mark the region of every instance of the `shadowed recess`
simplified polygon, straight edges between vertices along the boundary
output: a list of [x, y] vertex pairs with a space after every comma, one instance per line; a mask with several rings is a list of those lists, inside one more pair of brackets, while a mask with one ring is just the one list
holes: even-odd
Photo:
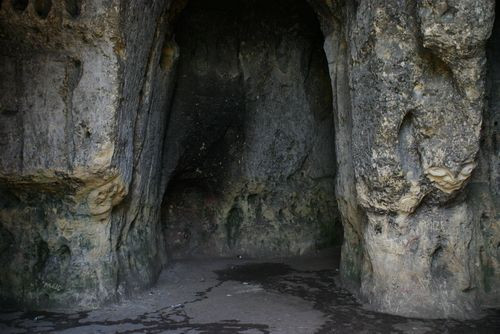
[[21, 12], [25, 10], [27, 6], [29, 1], [27, 0], [11, 0], [11, 4], [14, 9]]
[[35, 0], [34, 3], [34, 7], [37, 14], [42, 18], [46, 18], [48, 15], [52, 7], [52, 0]]
[[191, 0], [181, 14], [175, 28], [176, 41], [179, 46], [178, 78], [168, 125], [165, 173], [170, 179], [163, 205], [163, 216], [169, 253], [174, 257], [197, 255], [235, 255], [240, 253], [255, 256], [303, 254], [318, 248], [341, 243], [342, 229], [336, 208], [334, 179], [336, 168], [331, 85], [323, 46], [324, 40], [316, 15], [304, 0], [251, 0], [234, 2], [225, 0], [207, 1]]
[[81, 4], [79, 0], [65, 0], [65, 7], [67, 12], [74, 18], [78, 17], [80, 15], [81, 9]]

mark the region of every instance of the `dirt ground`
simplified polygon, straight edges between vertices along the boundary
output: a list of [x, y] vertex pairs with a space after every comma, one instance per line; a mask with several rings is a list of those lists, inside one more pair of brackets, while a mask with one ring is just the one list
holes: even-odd
[[303, 334], [320, 333], [500, 333], [500, 310], [487, 310], [483, 319], [471, 321], [413, 319], [377, 313], [369, 310], [358, 302], [352, 295], [338, 286], [338, 250], [332, 250], [310, 257], [259, 260], [240, 258], [224, 259], [184, 260], [175, 262], [163, 272], [157, 285], [150, 290], [117, 304], [109, 305], [98, 310], [81, 312], [24, 312], [16, 310], [5, 310], [0, 313], [0, 333], [199, 333], [210, 334], [239, 333], [243, 334], [264, 333]]

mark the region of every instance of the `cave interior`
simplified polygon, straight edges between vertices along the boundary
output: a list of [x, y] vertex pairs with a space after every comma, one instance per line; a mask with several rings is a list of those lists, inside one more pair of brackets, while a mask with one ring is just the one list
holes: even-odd
[[341, 245], [343, 232], [336, 207], [334, 178], [336, 166], [331, 84], [323, 45], [324, 39], [314, 12], [305, 1], [254, 1], [236, 2], [220, 0], [210, 2], [194, 0], [188, 3], [175, 24], [174, 35], [179, 48], [177, 79], [168, 116], [166, 160], [165, 172], [169, 181], [162, 207], [162, 218], [168, 252], [174, 257], [199, 255], [226, 256], [270, 256], [301, 255], [321, 248]]
[[[404, 317], [473, 319], [493, 310], [482, 325], [498, 327], [500, 296], [500, 178], [499, 165], [500, 51], [500, 7], [492, 0], [422, 1], [275, 0], [156, 0], [127, 2], [91, 0], [0, 0], [0, 267], [0, 306], [43, 311], [68, 305], [87, 311], [140, 295], [150, 288], [182, 290], [171, 274], [180, 267], [185, 279], [211, 271], [213, 287], [201, 289], [197, 280], [189, 291], [203, 297], [230, 281], [285, 293], [289, 290], [329, 319], [325, 326], [339, 329], [343, 311], [365, 318], [359, 326], [369, 326], [371, 316], [398, 327], [398, 319], [361, 310], [360, 302], [377, 311]], [[422, 323], [438, 330], [477, 326], [473, 323]], [[172, 308], [166, 327], [175, 328], [178, 313]], [[289, 284], [293, 280], [310, 288], [307, 293]], [[295, 267], [287, 266], [298, 258], [306, 262]], [[238, 267], [240, 260], [248, 260], [249, 267]], [[53, 314], [53, 322], [68, 320]], [[279, 261], [258, 265], [250, 261]], [[168, 307], [158, 300], [158, 309]], [[225, 328], [221, 318], [216, 327]]]

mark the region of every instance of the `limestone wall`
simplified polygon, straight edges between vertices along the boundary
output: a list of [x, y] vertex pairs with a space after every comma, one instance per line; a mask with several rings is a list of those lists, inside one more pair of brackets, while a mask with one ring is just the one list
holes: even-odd
[[[310, 0], [322, 26], [331, 80], [337, 166], [335, 193], [345, 229], [341, 273], [344, 284], [379, 311], [422, 317], [471, 317], [478, 314], [482, 305], [498, 305], [498, 144], [497, 28], [491, 37], [495, 12], [493, 0], [386, 1], [376, 0], [348, 1]], [[0, 9], [0, 252], [0, 290], [1, 298], [33, 307], [71, 303], [88, 308], [152, 284], [166, 261], [165, 245], [160, 222], [160, 208], [170, 175], [167, 171], [169, 140], [165, 140], [174, 89], [178, 51], [172, 26], [186, 1], [50, 1], [2, 1]]]

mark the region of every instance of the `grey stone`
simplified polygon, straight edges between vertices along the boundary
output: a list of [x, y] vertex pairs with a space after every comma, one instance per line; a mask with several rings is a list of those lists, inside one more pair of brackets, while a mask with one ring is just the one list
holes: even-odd
[[[261, 1], [250, 1], [245, 5], [227, 2], [211, 3], [192, 1], [184, 11], [175, 30], [180, 54], [177, 82], [166, 139], [166, 170], [170, 180], [163, 206], [167, 245], [173, 257], [192, 255], [231, 255], [242, 254], [254, 256], [302, 254], [340, 238], [334, 194], [335, 156], [331, 89], [326, 60], [322, 47], [323, 37], [313, 11], [305, 3], [277, 1], [271, 6]], [[210, 26], [214, 20], [220, 24]]]
[[495, 0], [387, 0], [338, 1], [312, 0], [308, 2], [248, 0], [239, 2], [162, 1], [71, 0], [65, 1], [0, 1], [0, 225], [0, 298], [32, 308], [68, 305], [90, 308], [153, 285], [169, 257], [192, 255], [286, 255], [309, 252], [341, 231], [336, 221], [341, 220], [343, 228], [341, 283], [376, 310], [407, 316], [469, 318], [479, 315], [482, 307], [498, 307], [500, 300], [498, 114], [499, 100], [498, 23], [494, 28]]

